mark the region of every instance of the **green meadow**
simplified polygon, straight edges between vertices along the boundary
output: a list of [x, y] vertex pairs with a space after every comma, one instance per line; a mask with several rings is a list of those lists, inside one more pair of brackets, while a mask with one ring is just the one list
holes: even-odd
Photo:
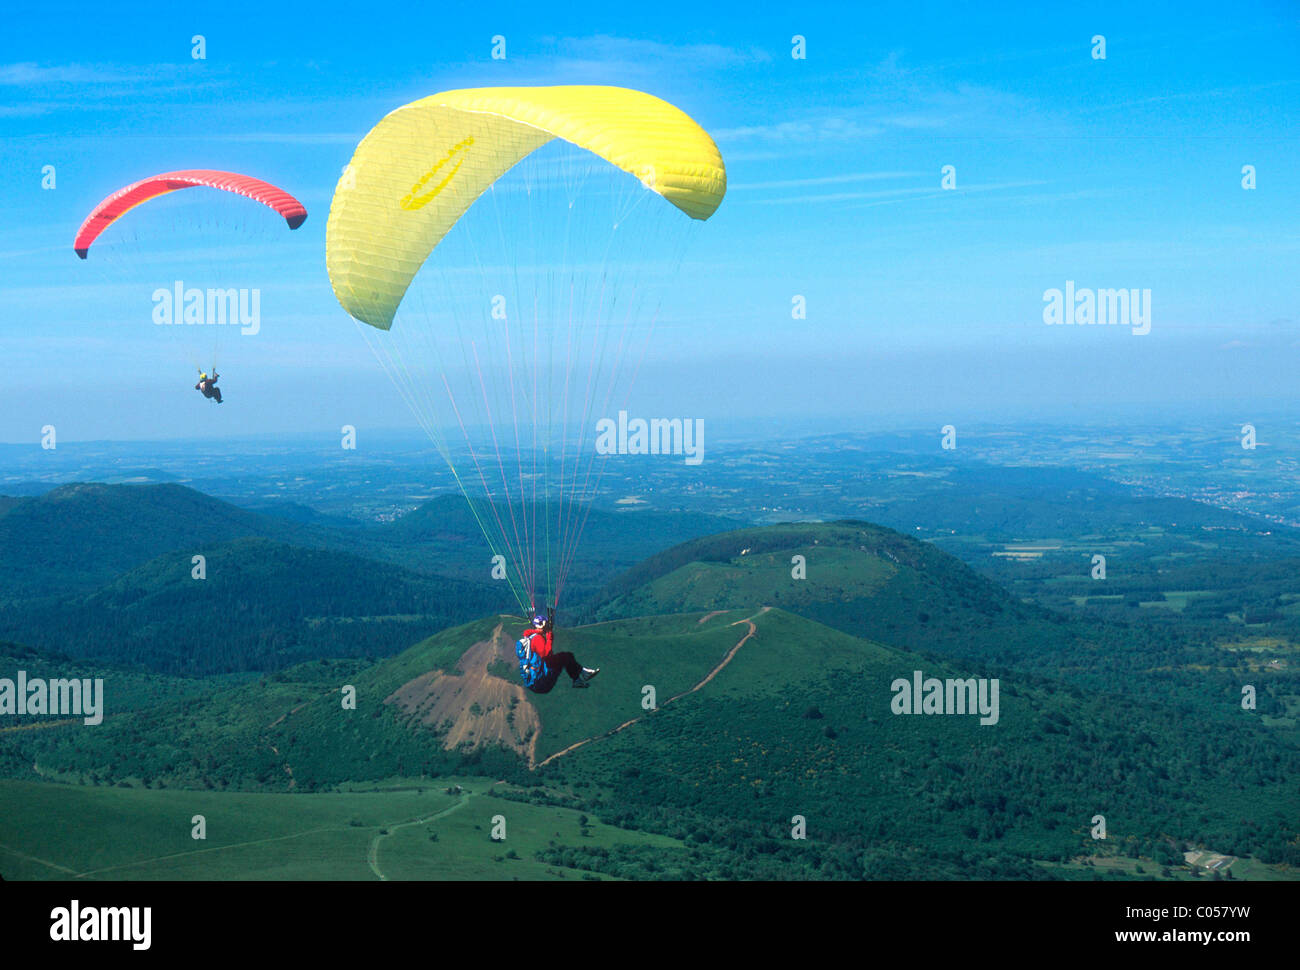
[[[436, 786], [319, 794], [273, 794], [130, 789], [0, 781], [0, 872], [6, 879], [205, 880], [548, 879], [581, 878], [582, 872], [537, 861], [534, 854], [553, 845], [609, 850], [620, 846], [672, 848], [682, 844], [669, 838], [610, 827], [573, 809], [493, 797], [490, 778], [439, 779]], [[195, 815], [206, 819], [206, 839], [192, 838]], [[494, 817], [504, 818], [505, 840], [493, 840]]]

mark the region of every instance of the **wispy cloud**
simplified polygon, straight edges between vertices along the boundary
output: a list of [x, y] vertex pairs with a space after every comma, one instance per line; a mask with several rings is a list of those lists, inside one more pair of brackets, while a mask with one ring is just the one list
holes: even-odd
[[46, 64], [20, 62], [0, 65], [0, 90], [5, 90], [6, 97], [26, 100], [21, 103], [0, 106], [0, 117], [34, 117], [67, 110], [137, 110], [140, 98], [144, 96], [155, 102], [180, 93], [192, 99], [196, 92], [229, 85], [221, 70], [184, 63], [155, 63], [135, 65], [89, 63]]
[[204, 135], [204, 141], [242, 142], [251, 143], [269, 143], [295, 145], [356, 144], [364, 135], [365, 131], [343, 132], [282, 132], [266, 131]]
[[[997, 191], [1038, 186], [1048, 183], [1041, 181], [1019, 181], [968, 186], [953, 190], [942, 190], [937, 186], [938, 173], [928, 176], [929, 184], [922, 186], [902, 187], [869, 191], [810, 194], [755, 200], [760, 204], [786, 204], [839, 203], [856, 201], [877, 200], [874, 204], [884, 204], [890, 201], [902, 201], [907, 198], [934, 197], [950, 194], [962, 194]], [[917, 178], [921, 173], [892, 173], [901, 177]], [[788, 183], [794, 185], [801, 181], [811, 184], [816, 184], [823, 180], [811, 179]]]
[[913, 171], [890, 171], [886, 172], [862, 172], [820, 177], [745, 183], [729, 183], [727, 191], [785, 188], [796, 188], [822, 185], [918, 177], [925, 173]]
[[1238, 85], [1211, 89], [1162, 94], [1145, 98], [1091, 105], [1083, 110], [1087, 112], [1112, 112], [1117, 109], [1145, 105], [1165, 104], [1169, 102], [1208, 99], [1239, 99], [1243, 94], [1254, 93], [1279, 88], [1291, 87], [1300, 84], [1300, 80], [1285, 79], [1250, 85]]
[[927, 70], [909, 67], [902, 52], [895, 51], [873, 64], [852, 71], [840, 80], [860, 91], [859, 103], [763, 105], [755, 123], [723, 128], [713, 132], [720, 144], [737, 143], [753, 146], [778, 146], [786, 151], [865, 141], [942, 133], [947, 136], [1041, 136], [1061, 128], [1061, 120], [1044, 115], [1037, 100], [1000, 87], [963, 81], [954, 83]]
[[758, 140], [789, 144], [863, 139], [879, 135], [884, 129], [880, 125], [846, 117], [822, 117], [824, 118], [790, 120], [758, 125], [719, 129], [713, 132], [716, 141], [723, 142], [745, 140]]
[[936, 191], [934, 186], [899, 188], [870, 191], [811, 194], [756, 200], [760, 204], [787, 204], [832, 203], [870, 199], [897, 198], [932, 193]]
[[32, 62], [19, 62], [0, 66], [0, 85], [32, 87], [47, 87], [65, 85], [137, 84], [176, 79], [187, 69], [188, 65], [163, 63], [133, 66], [110, 64], [77, 63], [58, 65], [43, 65]]
[[28, 102], [23, 104], [11, 105], [0, 105], [0, 117], [36, 117], [47, 113], [60, 107], [57, 103], [49, 102]]
[[[645, 88], [653, 93], [680, 84], [698, 85], [703, 77], [749, 68], [772, 60], [771, 52], [759, 46], [732, 46], [716, 43], [669, 44], [653, 40], [602, 34], [589, 36], [541, 36], [528, 43], [527, 57], [506, 64], [512, 84], [601, 83]], [[465, 65], [470, 71], [482, 70], [479, 65]]]
[[607, 63], [662, 64], [668, 63], [688, 65], [697, 69], [726, 68], [767, 62], [772, 59], [770, 52], [758, 47], [736, 48], [718, 44], [667, 44], [649, 40], [600, 34], [587, 37], [543, 38], [554, 45], [558, 54], [563, 57], [586, 61]]

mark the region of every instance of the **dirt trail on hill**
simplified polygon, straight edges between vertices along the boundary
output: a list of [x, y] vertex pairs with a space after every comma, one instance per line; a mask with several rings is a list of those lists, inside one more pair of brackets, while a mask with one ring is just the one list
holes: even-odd
[[7, 734], [11, 731], [39, 731], [45, 728], [62, 727], [66, 724], [78, 724], [82, 719], [78, 717], [71, 717], [61, 721], [34, 721], [30, 724], [16, 724], [12, 727], [0, 728], [0, 734]]
[[[290, 716], [295, 714], [307, 706], [312, 701], [308, 700], [299, 704], [269, 724], [264, 730], [269, 730], [281, 724]], [[291, 766], [286, 762], [281, 766], [289, 778], [288, 789], [296, 788], [296, 780]], [[266, 742], [269, 749], [278, 756], [281, 756], [278, 748], [273, 744]], [[332, 689], [319, 696], [327, 696], [335, 692]]]
[[47, 867], [73, 876], [77, 875], [76, 871], [53, 862], [32, 856], [12, 847], [0, 844], [0, 852], [5, 852], [15, 857]]
[[323, 826], [312, 829], [285, 835], [222, 845], [199, 849], [194, 849], [143, 859], [131, 861], [99, 869], [86, 871], [75, 874], [78, 879], [113, 871], [146, 865], [157, 862], [210, 853], [220, 852], [252, 846], [287, 841], [325, 832], [336, 832], [347, 831], [347, 827], [333, 826]]
[[417, 818], [393, 825], [386, 826], [387, 831], [376, 835], [372, 841], [368, 852], [367, 861], [370, 868], [380, 880], [387, 881], [387, 877], [381, 871], [378, 864], [378, 851], [381, 840], [399, 829], [414, 825], [431, 822], [457, 811], [467, 803], [473, 792], [463, 788], [459, 800], [452, 806], [434, 814]]
[[[716, 677], [731, 661], [740, 649], [756, 632], [753, 619], [769, 611], [771, 607], [764, 606], [750, 618], [733, 622], [731, 626], [746, 624], [749, 630], [731, 649], [717, 666], [702, 680], [687, 690], [671, 697], [658, 707], [659, 711], [676, 700], [699, 690]], [[631, 719], [602, 734], [581, 740], [551, 755], [539, 763], [533, 765], [533, 770], [542, 767], [560, 757], [590, 742], [610, 737], [633, 725], [647, 715], [642, 715]]]
[[[282, 715], [266, 727], [270, 729], [285, 721], [287, 717], [295, 714], [306, 706], [311, 701], [306, 701], [293, 708], [286, 714]], [[332, 689], [329, 693], [333, 693]]]

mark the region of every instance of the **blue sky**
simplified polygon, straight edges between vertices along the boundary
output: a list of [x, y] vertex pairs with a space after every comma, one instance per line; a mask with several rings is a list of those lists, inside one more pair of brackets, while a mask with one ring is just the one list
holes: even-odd
[[[838, 430], [973, 420], [1196, 412], [1235, 421], [1290, 407], [1300, 349], [1300, 234], [1295, 221], [1300, 192], [1300, 12], [1292, 3], [1081, 5], [1058, 11], [1017, 4], [650, 4], [303, 5], [287, 10], [229, 4], [133, 7], [130, 13], [48, 5], [10, 9], [0, 45], [0, 279], [7, 311], [0, 318], [0, 441], [34, 441], [51, 422], [65, 439], [209, 436], [408, 423], [407, 413], [329, 290], [323, 259], [326, 216], [335, 181], [359, 139], [390, 109], [443, 89], [511, 84], [608, 83], [646, 90], [682, 107], [715, 137], [728, 167], [729, 195], [693, 244], [679, 285], [699, 325], [659, 348], [639, 380], [638, 403], [651, 413], [725, 420], [813, 417]], [[193, 166], [245, 171], [286, 187], [311, 213], [275, 272], [285, 300], [273, 326], [241, 348], [220, 411], [189, 390], [190, 373], [157, 352], [155, 330], [106, 326], [77, 291], [71, 237], [87, 211], [112, 189], [147, 174]], [[1152, 332], [1138, 337], [1123, 328], [1046, 327], [1042, 293], [1066, 282], [1152, 290]], [[807, 297], [807, 320], [790, 319], [793, 295]], [[207, 60], [190, 59], [192, 35], [206, 37]], [[1242, 190], [1242, 166], [1256, 166], [1258, 188]], [[790, 57], [792, 35], [806, 37], [807, 59]], [[490, 58], [493, 35], [506, 37], [507, 59]], [[943, 166], [956, 167], [957, 189], [940, 189]], [[1090, 57], [1093, 35], [1106, 36], [1106, 60]], [[56, 189], [41, 189], [44, 165], [56, 167]]]

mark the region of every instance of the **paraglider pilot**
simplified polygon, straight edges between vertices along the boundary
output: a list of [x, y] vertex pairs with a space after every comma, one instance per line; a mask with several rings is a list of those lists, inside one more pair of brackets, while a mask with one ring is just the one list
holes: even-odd
[[516, 644], [516, 651], [519, 662], [521, 677], [526, 688], [536, 693], [547, 693], [553, 688], [561, 672], [568, 674], [574, 688], [586, 688], [589, 682], [599, 672], [599, 668], [588, 668], [581, 666], [570, 652], [553, 652], [553, 610], [549, 609], [546, 615], [534, 615], [532, 629], [526, 630]]
[[215, 400], [218, 404], [222, 403], [222, 392], [215, 384], [219, 378], [219, 374], [214, 370], [213, 375], [209, 378], [207, 374], [200, 371], [200, 377], [199, 382], [195, 385], [195, 389], [201, 392], [205, 398], [211, 399]]

